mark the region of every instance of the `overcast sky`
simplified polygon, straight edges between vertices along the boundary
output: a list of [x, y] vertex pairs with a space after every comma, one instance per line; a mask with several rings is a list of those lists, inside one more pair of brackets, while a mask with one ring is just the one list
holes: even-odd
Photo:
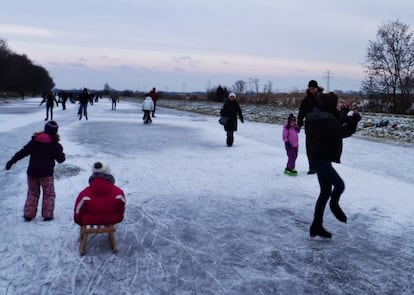
[[259, 79], [260, 89], [270, 80], [274, 91], [288, 91], [305, 89], [309, 79], [316, 79], [320, 85], [330, 90], [359, 90], [364, 76], [363, 66], [369, 42], [375, 40], [378, 27], [386, 21], [400, 20], [414, 30], [414, 0], [408, 0], [223, 0], [70, 0], [6, 0], [1, 3], [0, 18], [0, 39], [6, 40], [10, 49], [19, 54], [26, 54], [33, 62], [46, 68], [59, 88], [84, 88], [102, 89], [105, 83], [116, 89], [125, 89], [145, 91], [153, 87], [163, 91], [204, 91], [220, 84], [230, 87], [238, 80]]

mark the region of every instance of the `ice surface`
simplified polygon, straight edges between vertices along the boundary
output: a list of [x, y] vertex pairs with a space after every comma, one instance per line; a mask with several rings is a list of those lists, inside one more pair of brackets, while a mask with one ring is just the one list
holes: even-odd
[[[88, 107], [89, 121], [77, 120], [77, 105], [68, 105], [67, 110], [55, 109], [54, 119], [61, 125], [59, 131], [67, 158], [66, 162], [55, 167], [56, 202], [55, 220], [43, 223], [41, 216], [29, 223], [23, 221], [22, 214], [26, 193], [26, 178], [27, 158], [16, 163], [10, 171], [3, 170], [0, 181], [3, 193], [1, 197], [0, 294], [277, 294], [414, 294], [413, 206], [414, 186], [414, 148], [351, 138], [344, 141], [343, 163], [335, 166], [346, 183], [346, 189], [340, 203], [348, 216], [348, 224], [344, 225], [335, 220], [327, 207], [324, 226], [333, 233], [332, 241], [309, 239], [308, 233], [315, 201], [319, 192], [316, 175], [306, 175], [307, 167], [304, 145], [304, 134], [300, 133], [300, 153], [297, 162], [299, 177], [290, 177], [283, 174], [287, 159], [281, 137], [281, 125], [248, 122], [239, 125], [234, 146], [229, 149], [225, 144], [225, 134], [216, 117], [159, 108], [151, 125], [143, 125], [140, 103], [121, 101], [116, 111], [111, 111], [111, 103], [106, 98]], [[79, 228], [73, 221], [73, 208], [76, 196], [87, 185], [91, 164], [99, 159], [109, 164], [118, 184], [126, 192], [127, 204], [125, 220], [117, 226], [116, 236], [119, 248], [117, 255], [112, 252], [106, 235], [95, 235], [88, 242], [86, 256], [79, 256]], [[1, 166], [5, 164], [30, 138], [33, 132], [43, 130], [45, 106], [38, 107], [40, 100], [33, 98], [0, 105]]]

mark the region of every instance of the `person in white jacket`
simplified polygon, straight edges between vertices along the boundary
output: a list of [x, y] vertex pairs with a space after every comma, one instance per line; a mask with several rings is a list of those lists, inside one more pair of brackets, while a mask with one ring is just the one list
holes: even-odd
[[142, 110], [144, 113], [143, 119], [145, 124], [150, 123], [152, 122], [150, 113], [154, 110], [154, 103], [151, 97], [149, 96], [147, 96], [143, 102], [142, 105]]

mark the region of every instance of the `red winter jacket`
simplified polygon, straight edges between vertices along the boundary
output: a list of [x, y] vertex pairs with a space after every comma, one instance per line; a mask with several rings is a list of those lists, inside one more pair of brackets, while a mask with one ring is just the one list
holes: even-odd
[[124, 193], [121, 189], [113, 184], [110, 180], [98, 176], [96, 177], [91, 177], [90, 182], [90, 186], [86, 187], [78, 196], [75, 204], [74, 213], [74, 222], [80, 225], [98, 225], [115, 224], [121, 222], [124, 216], [125, 206], [126, 201]]

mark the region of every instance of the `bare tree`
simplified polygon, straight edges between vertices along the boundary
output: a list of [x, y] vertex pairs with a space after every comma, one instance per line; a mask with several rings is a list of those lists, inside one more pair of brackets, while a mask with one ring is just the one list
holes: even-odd
[[[412, 89], [412, 85], [414, 70], [414, 46], [413, 33], [409, 31], [409, 26], [397, 20], [383, 23], [378, 29], [376, 41], [369, 41], [369, 45], [366, 60], [365, 67], [367, 75], [367, 81], [362, 85], [365, 91], [377, 93], [382, 93], [391, 97], [394, 107], [394, 112], [403, 112], [406, 107], [410, 104], [409, 97]], [[401, 98], [400, 104], [398, 99]]]
[[259, 92], [259, 81], [261, 81], [257, 78], [254, 78], [253, 81], [254, 88], [256, 93], [257, 96]]
[[245, 91], [246, 86], [246, 82], [242, 80], [239, 80], [235, 82], [232, 88], [233, 88], [233, 90], [237, 93], [244, 93]]
[[273, 91], [273, 85], [272, 81], [268, 80], [263, 86], [263, 93], [271, 94]]

